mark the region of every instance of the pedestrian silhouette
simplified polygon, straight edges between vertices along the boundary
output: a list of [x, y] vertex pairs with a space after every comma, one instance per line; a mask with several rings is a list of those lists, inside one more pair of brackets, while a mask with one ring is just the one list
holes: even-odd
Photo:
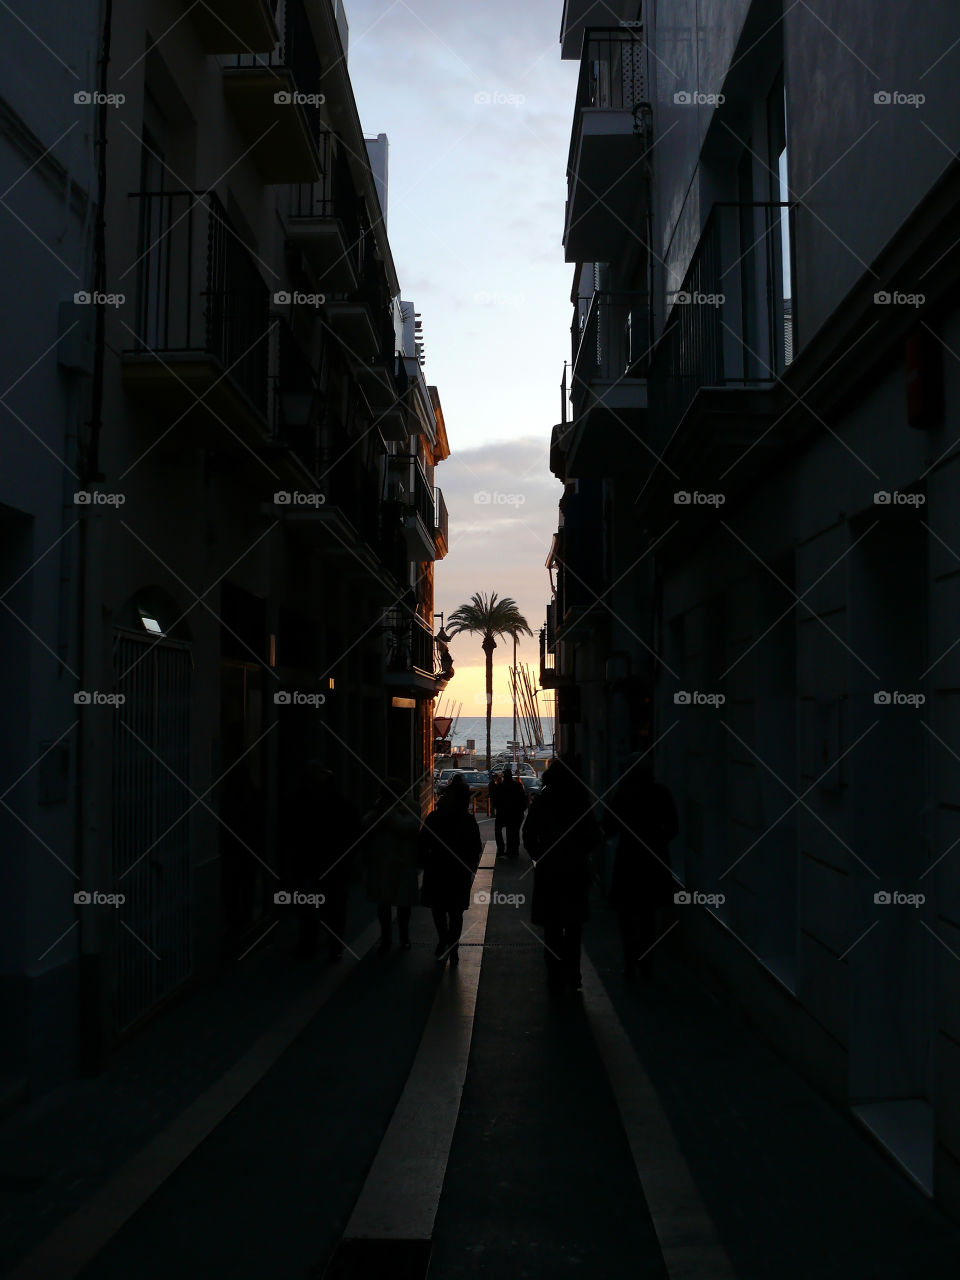
[[420, 839], [421, 858], [424, 868], [422, 902], [431, 909], [439, 938], [435, 954], [440, 963], [459, 963], [458, 945], [462, 932], [463, 914], [470, 904], [470, 894], [483, 846], [478, 824], [469, 811], [470, 789], [463, 777], [455, 774], [422, 827]]
[[[501, 779], [493, 792], [492, 802], [496, 816], [495, 829], [498, 857], [505, 856], [516, 859], [519, 855], [520, 831], [528, 803], [527, 792], [519, 780], [513, 778], [511, 766], [504, 767]], [[505, 849], [503, 835], [506, 831]]]
[[679, 826], [675, 804], [668, 789], [656, 781], [651, 762], [633, 756], [638, 762], [629, 767], [614, 793], [603, 819], [603, 829], [617, 840], [609, 900], [617, 912], [623, 948], [625, 977], [631, 978], [638, 972], [645, 979], [652, 975], [653, 951], [657, 937], [657, 910], [671, 903], [674, 883], [669, 863], [669, 843], [677, 834]]
[[320, 761], [310, 761], [303, 767], [286, 807], [284, 818], [285, 838], [291, 853], [294, 888], [307, 900], [298, 903], [299, 935], [294, 953], [298, 958], [309, 959], [316, 954], [321, 925], [325, 931], [328, 956], [334, 962], [343, 955], [349, 890], [354, 860], [351, 851], [360, 834], [359, 816], [338, 785], [331, 770]]
[[571, 987], [578, 990], [582, 985], [580, 962], [582, 925], [589, 916], [589, 892], [591, 881], [591, 854], [602, 839], [601, 829], [592, 814], [589, 793], [575, 770], [563, 760], [557, 760], [543, 774], [543, 789], [531, 805], [523, 829], [523, 842], [535, 865], [534, 888], [532, 898], [532, 921], [544, 929], [544, 951], [550, 990], [558, 991]]
[[405, 789], [402, 781], [393, 779], [381, 791], [374, 808], [364, 816], [363, 825], [366, 834], [361, 858], [367, 899], [376, 903], [381, 932], [380, 953], [386, 953], [392, 945], [392, 911], [395, 906], [400, 947], [405, 950], [410, 950], [409, 928], [412, 907], [419, 902], [419, 807], [416, 786]]

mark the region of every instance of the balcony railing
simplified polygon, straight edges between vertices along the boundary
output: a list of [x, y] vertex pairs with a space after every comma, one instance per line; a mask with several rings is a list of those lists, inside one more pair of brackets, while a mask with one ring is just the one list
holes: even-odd
[[649, 166], [641, 163], [652, 139], [652, 113], [647, 99], [644, 68], [646, 52], [640, 28], [592, 29], [585, 32], [568, 159], [568, 197], [565, 219], [564, 242], [567, 261], [611, 260], [608, 255], [616, 249], [614, 242], [635, 222]]
[[292, 189], [291, 218], [298, 220], [338, 220], [342, 227], [343, 247], [339, 250], [350, 262], [355, 278], [359, 276], [365, 231], [362, 201], [356, 191], [346, 151], [337, 145], [333, 133], [328, 130], [321, 130], [318, 135], [318, 150], [321, 176], [318, 182], [297, 184]]
[[434, 494], [428, 481], [420, 459], [412, 455], [394, 455], [390, 460], [390, 497], [407, 508], [411, 516], [415, 514], [432, 539], [435, 526], [435, 503]]
[[436, 487], [435, 496], [434, 534], [439, 558], [445, 556], [449, 547], [449, 518], [447, 506], [442, 491]]
[[[275, 0], [274, 16], [281, 39], [272, 51], [244, 52], [227, 61], [226, 65], [244, 69], [268, 68], [273, 71], [286, 70], [291, 73], [298, 92], [307, 95], [321, 95], [322, 65], [304, 0]], [[311, 105], [306, 112], [314, 138], [318, 140], [321, 130], [321, 117], [319, 107]]]
[[387, 671], [393, 673], [404, 673], [416, 671], [433, 679], [435, 669], [434, 654], [434, 637], [430, 626], [418, 615], [401, 605], [386, 611], [384, 616], [387, 656]]
[[572, 387], [575, 393], [578, 383], [588, 385], [598, 381], [613, 381], [626, 377], [646, 377], [649, 366], [651, 322], [649, 294], [636, 292], [597, 291], [589, 298], [581, 299], [571, 327], [572, 364], [573, 368]]
[[138, 270], [135, 353], [154, 353], [168, 361], [172, 356], [211, 356], [261, 413], [266, 413], [268, 398], [268, 358], [269, 292], [253, 258], [229, 224], [225, 210], [215, 194], [184, 190], [171, 192], [144, 191], [132, 195], [138, 206], [140, 255]]
[[789, 247], [784, 244], [784, 228], [789, 226], [792, 206], [778, 202], [748, 204], [714, 204], [681, 288], [672, 299], [672, 310], [651, 362], [651, 382], [655, 430], [662, 446], [669, 439], [701, 387], [736, 388], [771, 386], [793, 356], [793, 323], [791, 299], [783, 294], [789, 283]]

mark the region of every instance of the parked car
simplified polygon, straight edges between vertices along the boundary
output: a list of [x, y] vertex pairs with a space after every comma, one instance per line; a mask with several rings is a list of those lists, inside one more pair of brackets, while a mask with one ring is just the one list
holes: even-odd
[[444, 790], [454, 775], [467, 772], [456, 768], [445, 768], [438, 771], [435, 776], [434, 785], [435, 792], [438, 796]]
[[529, 795], [533, 795], [542, 791], [542, 783], [540, 778], [536, 774], [530, 775], [525, 774], [520, 776], [519, 780]]

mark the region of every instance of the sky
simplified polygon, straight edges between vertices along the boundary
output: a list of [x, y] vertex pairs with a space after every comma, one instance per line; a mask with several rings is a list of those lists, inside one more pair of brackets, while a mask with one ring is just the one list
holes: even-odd
[[[520, 647], [520, 659], [539, 669], [538, 637], [550, 591], [545, 562], [556, 523], [560, 486], [547, 467], [550, 432], [560, 415], [560, 387], [564, 360], [569, 358], [571, 266], [564, 263], [562, 243], [567, 157], [579, 64], [561, 61], [559, 42], [562, 0], [487, 0], [481, 5], [461, 5], [442, 0], [346, 0], [350, 30], [349, 65], [364, 133], [389, 135], [388, 232], [403, 294], [422, 313], [427, 382], [438, 385], [452, 452], [436, 473], [450, 512], [450, 553], [436, 568], [436, 609], [447, 614], [478, 591], [514, 597], [535, 634]], [[444, 696], [463, 703], [464, 716], [483, 712], [484, 667], [479, 637], [461, 636], [451, 646], [457, 673]], [[495, 652], [495, 713], [506, 714], [507, 672], [513, 643], [505, 640]]]

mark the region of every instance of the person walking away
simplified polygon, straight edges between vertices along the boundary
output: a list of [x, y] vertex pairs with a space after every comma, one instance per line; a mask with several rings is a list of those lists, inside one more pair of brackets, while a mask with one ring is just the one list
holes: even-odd
[[469, 812], [470, 789], [463, 777], [455, 776], [442, 794], [434, 811], [427, 817], [420, 834], [421, 861], [424, 867], [422, 903], [431, 908], [438, 935], [438, 942], [435, 955], [443, 965], [449, 957], [452, 966], [459, 963], [458, 945], [462, 932], [463, 914], [470, 904], [470, 894], [482, 851], [483, 845], [477, 821]]
[[492, 775], [488, 790], [488, 810], [493, 813], [495, 820], [495, 826], [494, 830], [496, 847], [496, 857], [501, 858], [505, 856], [504, 828], [504, 819], [499, 809], [499, 800], [502, 783], [502, 772]]
[[364, 816], [363, 826], [366, 833], [362, 857], [367, 900], [376, 903], [381, 933], [379, 953], [388, 953], [392, 944], [392, 912], [395, 907], [400, 947], [407, 951], [411, 946], [409, 932], [412, 907], [419, 902], [419, 804], [417, 786], [405, 788], [401, 780], [392, 779], [380, 792], [375, 806]]
[[578, 990], [583, 986], [580, 965], [582, 927], [589, 915], [590, 856], [602, 839], [601, 829], [593, 817], [588, 791], [575, 770], [563, 760], [557, 760], [543, 774], [543, 789], [530, 807], [523, 829], [523, 842], [535, 866], [531, 919], [533, 923], [543, 927], [548, 986], [552, 991], [561, 991], [568, 987]]
[[299, 935], [293, 955], [307, 960], [316, 955], [321, 924], [325, 931], [328, 956], [331, 961], [338, 961], [343, 955], [349, 890], [354, 859], [351, 853], [360, 835], [359, 816], [338, 785], [331, 770], [320, 761], [310, 761], [304, 767], [290, 797], [285, 814], [285, 835], [291, 854], [294, 888], [305, 899], [298, 903]]
[[630, 766], [615, 791], [603, 820], [605, 833], [617, 837], [611, 886], [610, 900], [617, 913], [624, 954], [624, 977], [631, 979], [639, 972], [640, 978], [649, 979], [653, 969], [653, 952], [657, 939], [657, 910], [671, 903], [675, 883], [669, 864], [669, 843], [678, 834], [679, 824], [675, 805], [668, 788], [656, 781], [651, 762], [635, 756], [637, 762]]
[[528, 798], [526, 790], [518, 779], [513, 778], [511, 766], [507, 765], [504, 770], [498, 792], [498, 814], [506, 832], [506, 843], [505, 856], [512, 859], [519, 858], [520, 831], [528, 805]]

